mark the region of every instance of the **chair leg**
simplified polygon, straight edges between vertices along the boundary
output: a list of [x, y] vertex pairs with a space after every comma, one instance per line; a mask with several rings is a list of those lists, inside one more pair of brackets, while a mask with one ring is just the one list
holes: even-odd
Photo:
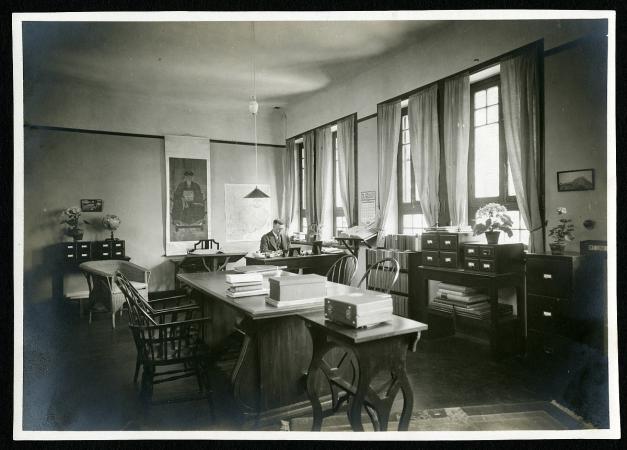
[[152, 367], [145, 366], [142, 373], [141, 388], [140, 396], [143, 402], [150, 403], [152, 399], [153, 389], [153, 378], [154, 372]]
[[114, 311], [112, 314], [112, 328], [115, 329], [115, 317], [116, 313]]

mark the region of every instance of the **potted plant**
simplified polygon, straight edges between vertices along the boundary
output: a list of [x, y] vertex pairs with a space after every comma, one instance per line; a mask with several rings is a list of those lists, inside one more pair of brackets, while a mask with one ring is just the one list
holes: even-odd
[[[566, 241], [572, 241], [574, 238], [572, 220], [564, 217], [559, 219], [559, 224], [553, 227], [548, 230], [548, 235], [555, 241], [549, 244], [552, 254], [557, 255], [563, 255]], [[568, 213], [565, 207], [559, 207], [556, 209], [558, 216], [563, 216]], [[548, 221], [544, 224], [547, 225]]]
[[[71, 207], [64, 210], [63, 215], [64, 217], [61, 223], [69, 226], [65, 228], [64, 232], [67, 236], [72, 237], [74, 241], [78, 241], [82, 239], [84, 233], [82, 229], [80, 228], [81, 220], [80, 221], [81, 212], [80, 208], [76, 207]], [[83, 221], [84, 223], [88, 223], [87, 221]]]
[[475, 216], [475, 224], [473, 228], [474, 235], [479, 235], [485, 232], [487, 244], [497, 244], [500, 236], [500, 231], [504, 231], [510, 238], [513, 234], [512, 229], [513, 221], [507, 213], [506, 207], [497, 203], [489, 203], [479, 208]]
[[103, 227], [111, 232], [111, 236], [109, 240], [116, 240], [114, 237], [114, 231], [118, 229], [121, 223], [120, 217], [112, 214], [108, 214], [102, 217], [102, 223]]

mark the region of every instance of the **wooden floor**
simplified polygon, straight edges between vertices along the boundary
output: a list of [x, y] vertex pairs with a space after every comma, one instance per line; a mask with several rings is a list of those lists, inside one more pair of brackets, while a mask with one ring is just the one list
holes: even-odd
[[[90, 326], [86, 317], [79, 318], [78, 305], [69, 302], [51, 301], [25, 306], [24, 335], [24, 391], [23, 428], [27, 430], [237, 430], [247, 427], [229, 395], [227, 376], [216, 370], [212, 377], [214, 390], [215, 420], [211, 419], [210, 403], [201, 397], [190, 401], [156, 404], [148, 408], [142, 407], [138, 399], [138, 387], [132, 381], [136, 352], [125, 316], [119, 320], [116, 330], [111, 330], [110, 317], [100, 314]], [[408, 354], [408, 370], [415, 394], [414, 410], [493, 404], [505, 404], [556, 400], [599, 428], [607, 427], [607, 363], [596, 353], [584, 346], [567, 346], [558, 350], [560, 355], [533, 354], [525, 358], [513, 357], [497, 363], [490, 359], [487, 345], [460, 336], [436, 339], [421, 339], [416, 353]], [[155, 400], [165, 400], [197, 395], [195, 379], [191, 378], [155, 387]], [[280, 422], [265, 428], [279, 430]], [[228, 362], [221, 366], [228, 372]]]

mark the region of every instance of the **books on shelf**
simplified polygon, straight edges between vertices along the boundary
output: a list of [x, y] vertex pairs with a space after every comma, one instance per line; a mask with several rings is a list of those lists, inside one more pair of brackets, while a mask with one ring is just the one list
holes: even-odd
[[437, 294], [440, 298], [452, 300], [462, 303], [468, 304], [477, 303], [481, 301], [489, 300], [489, 296], [485, 294], [481, 294], [463, 295], [459, 294], [449, 291], [438, 289]]
[[393, 308], [393, 314], [404, 317], [409, 317], [408, 304], [408, 297], [403, 295], [392, 294]]
[[409, 256], [412, 251], [410, 250], [404, 250], [386, 249], [378, 248], [376, 249], [366, 249], [366, 264], [369, 266], [383, 259], [390, 258], [394, 258], [399, 262], [399, 266], [401, 270], [409, 270]]
[[385, 236], [385, 245], [386, 249], [391, 249], [403, 251], [421, 251], [421, 240], [419, 235], [391, 234]]
[[464, 294], [472, 294], [477, 292], [477, 289], [471, 287], [451, 284], [442, 282], [439, 283], [439, 288], [442, 289], [449, 291], [453, 291], [457, 293]]
[[[456, 314], [457, 315], [477, 319], [487, 319], [491, 317], [491, 311], [490, 304], [487, 300], [474, 304], [459, 304], [455, 303], [450, 300], [437, 297], [432, 300], [429, 306], [433, 310]], [[498, 311], [499, 317], [507, 317], [513, 315], [513, 309], [512, 305], [502, 303], [498, 303]]]

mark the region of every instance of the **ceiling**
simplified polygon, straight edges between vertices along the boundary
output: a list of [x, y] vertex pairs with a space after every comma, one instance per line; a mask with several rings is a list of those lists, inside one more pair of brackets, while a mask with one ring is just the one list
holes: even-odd
[[252, 94], [252, 66], [255, 59], [257, 97], [261, 107], [285, 106], [298, 97], [311, 94], [339, 80], [354, 76], [376, 62], [377, 56], [396, 51], [448, 22], [423, 21], [317, 21], [313, 22], [255, 22], [253, 42], [252, 22], [26, 22], [23, 29], [25, 94], [35, 83], [74, 83], [112, 95], [159, 96], [187, 103], [211, 102], [216, 106], [228, 109], [247, 101]]

